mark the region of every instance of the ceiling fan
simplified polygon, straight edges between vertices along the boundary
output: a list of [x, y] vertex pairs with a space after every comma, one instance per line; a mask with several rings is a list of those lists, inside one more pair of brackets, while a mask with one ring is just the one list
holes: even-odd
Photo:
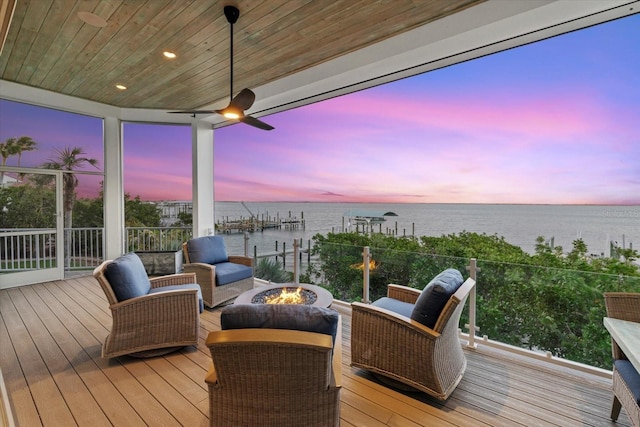
[[222, 115], [226, 118], [236, 120], [263, 130], [273, 130], [274, 127], [258, 119], [248, 115], [243, 112], [251, 107], [255, 100], [255, 93], [251, 90], [247, 88], [242, 89], [234, 98], [233, 93], [233, 26], [237, 21], [240, 14], [239, 9], [232, 5], [228, 5], [223, 8], [225, 16], [230, 25], [230, 102], [228, 106], [221, 110], [202, 110], [174, 111], [169, 113], [182, 113], [191, 114], [195, 117], [196, 114], [207, 114], [216, 113]]

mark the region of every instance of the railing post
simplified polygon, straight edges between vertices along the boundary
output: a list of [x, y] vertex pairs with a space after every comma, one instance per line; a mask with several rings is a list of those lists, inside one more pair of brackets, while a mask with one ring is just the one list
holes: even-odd
[[246, 232], [244, 232], [244, 256], [247, 257], [249, 256], [249, 234]]
[[[41, 258], [40, 254], [41, 250], [40, 245], [40, 240], [41, 236], [37, 235], [35, 240], [36, 244], [36, 267], [34, 267], [38, 269], [41, 268]], [[30, 266], [30, 268], [34, 268], [33, 263], [33, 261]]]
[[363, 249], [363, 296], [362, 303], [370, 303], [369, 292], [369, 264], [371, 257], [370, 253], [370, 249], [367, 245]]
[[300, 267], [299, 252], [300, 248], [300, 244], [298, 240], [294, 239], [293, 245], [294, 251], [293, 272], [294, 277], [294, 281], [295, 283], [299, 283]]
[[470, 293], [469, 298], [469, 323], [466, 325], [468, 329], [468, 339], [467, 348], [476, 348], [477, 346], [475, 343], [475, 336], [476, 330], [480, 330], [476, 325], [476, 300], [477, 278], [477, 274], [480, 270], [477, 266], [477, 261], [475, 258], [471, 258], [469, 264], [466, 268], [469, 272], [470, 277], [476, 282], [476, 286], [473, 287]]
[[283, 260], [282, 259], [283, 265], [283, 269], [287, 268], [286, 267], [286, 242], [283, 242], [282, 248]]

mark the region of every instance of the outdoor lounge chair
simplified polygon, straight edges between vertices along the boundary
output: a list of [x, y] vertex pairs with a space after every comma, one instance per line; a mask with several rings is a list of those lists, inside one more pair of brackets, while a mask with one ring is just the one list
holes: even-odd
[[209, 333], [206, 343], [211, 352], [212, 364], [206, 377], [209, 393], [209, 417], [211, 426], [308, 427], [321, 427], [338, 426], [340, 422], [341, 356], [341, 318], [335, 310], [313, 306], [288, 304], [236, 304], [224, 308], [220, 319], [222, 330]]
[[128, 354], [139, 357], [149, 357], [167, 353], [187, 345], [197, 345], [198, 339], [200, 313], [204, 310], [199, 286], [195, 282], [195, 274], [176, 274], [149, 279], [140, 258], [134, 253], [129, 253], [112, 260], [105, 261], [94, 270], [93, 274], [100, 284], [107, 298], [112, 315], [112, 328], [102, 347], [102, 357], [108, 358]]
[[371, 304], [352, 302], [351, 365], [371, 371], [384, 383], [403, 389], [412, 389], [422, 391], [441, 400], [446, 400], [458, 385], [466, 368], [466, 360], [458, 334], [458, 325], [462, 310], [475, 281], [469, 278], [462, 284], [462, 277], [457, 270], [449, 269], [441, 273], [428, 284], [423, 291], [400, 285], [388, 284], [388, 295]]
[[[612, 338], [613, 372], [613, 385], [612, 389], [614, 394], [611, 413], [611, 419], [616, 421], [622, 407], [624, 407], [631, 422], [636, 427], [640, 427], [640, 374], [633, 366], [617, 343]], [[604, 294], [606, 308], [608, 317], [640, 323], [640, 293], [616, 292], [610, 292]]]
[[196, 274], [198, 284], [201, 286], [204, 302], [209, 307], [214, 307], [233, 299], [243, 292], [252, 289], [254, 285], [253, 266], [253, 259], [245, 256], [228, 256], [223, 236], [205, 236], [192, 239], [183, 244], [183, 253], [185, 261], [183, 271], [187, 273], [191, 272]]

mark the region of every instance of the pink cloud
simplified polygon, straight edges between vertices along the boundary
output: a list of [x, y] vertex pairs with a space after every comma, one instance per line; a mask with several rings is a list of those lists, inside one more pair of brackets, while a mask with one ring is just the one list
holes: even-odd
[[[362, 92], [316, 104], [311, 107], [312, 112], [322, 116], [347, 115], [372, 123], [389, 124], [426, 129], [430, 128], [476, 135], [491, 134], [498, 134], [533, 137], [538, 141], [548, 138], [555, 140], [565, 140], [604, 129], [606, 113], [599, 107], [598, 98], [577, 91], [570, 94], [542, 94], [524, 99], [516, 97], [511, 94], [495, 94], [489, 99], [478, 99], [472, 96], [459, 97], [451, 96], [437, 98], [433, 96], [421, 100], [417, 100], [398, 95], [388, 95], [380, 96], [367, 92]], [[374, 132], [375, 127], [365, 128], [364, 132]]]

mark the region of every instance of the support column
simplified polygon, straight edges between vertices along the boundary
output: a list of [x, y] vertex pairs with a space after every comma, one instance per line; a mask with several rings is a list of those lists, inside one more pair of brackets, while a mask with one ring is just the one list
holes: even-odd
[[123, 254], [125, 250], [124, 194], [123, 183], [123, 150], [121, 121], [115, 117], [104, 117], [104, 222], [104, 259], [112, 259]]
[[215, 217], [214, 206], [214, 134], [211, 123], [200, 121], [194, 118], [191, 125], [192, 133], [192, 188], [193, 210], [193, 236], [197, 237], [214, 234]]

